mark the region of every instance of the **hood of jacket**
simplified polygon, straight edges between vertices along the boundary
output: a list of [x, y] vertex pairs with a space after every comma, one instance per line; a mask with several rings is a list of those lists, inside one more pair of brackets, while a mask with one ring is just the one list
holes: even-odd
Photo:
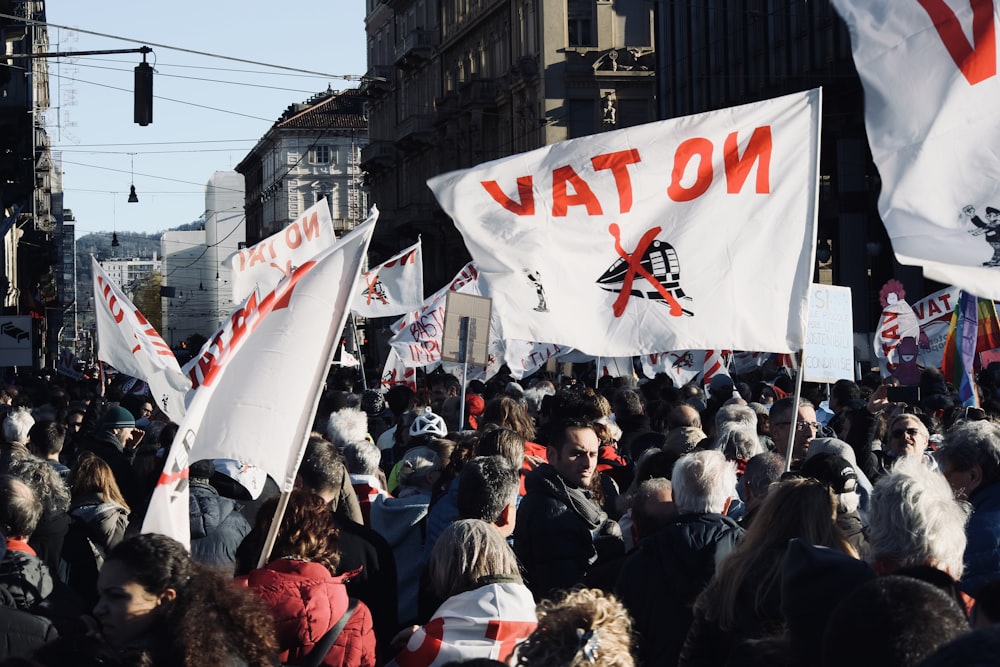
[[543, 494], [562, 502], [587, 523], [589, 529], [593, 530], [602, 526], [608, 518], [588, 491], [584, 489], [568, 485], [550, 464], [543, 464], [525, 476], [525, 488], [527, 493]]
[[231, 499], [219, 495], [217, 491], [207, 483], [194, 480], [190, 484], [190, 491], [189, 510], [192, 539], [205, 537], [214, 531], [231, 514], [238, 511], [239, 505]]
[[428, 515], [431, 496], [430, 492], [424, 492], [400, 497], [386, 497], [380, 496], [372, 501], [370, 516], [372, 529], [381, 534], [392, 547], [400, 545], [416, 526]]

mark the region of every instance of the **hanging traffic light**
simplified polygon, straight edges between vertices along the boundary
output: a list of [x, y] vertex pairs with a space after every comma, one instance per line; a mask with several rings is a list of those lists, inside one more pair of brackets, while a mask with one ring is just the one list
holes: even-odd
[[144, 61], [134, 68], [134, 122], [142, 126], [146, 126], [152, 123], [153, 117], [153, 68], [145, 60], [144, 53]]

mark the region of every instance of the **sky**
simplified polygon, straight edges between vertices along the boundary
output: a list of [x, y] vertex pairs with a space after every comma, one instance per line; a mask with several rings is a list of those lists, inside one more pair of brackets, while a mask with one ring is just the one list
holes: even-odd
[[[205, 211], [204, 186], [215, 171], [233, 170], [288, 106], [331, 87], [335, 90], [357, 87], [366, 69], [364, 0], [300, 0], [293, 4], [246, 0], [162, 0], [158, 2], [47, 0], [46, 7], [51, 52], [126, 49], [149, 45], [154, 51], [146, 57], [154, 67], [153, 124], [142, 127], [133, 122], [133, 70], [142, 60], [141, 53], [49, 59], [51, 109], [44, 115], [54, 154], [62, 154], [64, 206], [73, 210], [78, 237], [95, 231], [158, 232], [194, 221]], [[306, 74], [172, 50], [178, 48], [320, 73]], [[140, 202], [127, 204], [129, 185], [134, 182]], [[82, 30], [123, 38], [91, 35]]]

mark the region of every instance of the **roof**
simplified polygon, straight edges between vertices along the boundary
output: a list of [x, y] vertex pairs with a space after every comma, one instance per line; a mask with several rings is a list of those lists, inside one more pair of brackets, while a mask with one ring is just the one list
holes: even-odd
[[365, 95], [358, 89], [346, 89], [337, 93], [329, 89], [325, 92], [315, 96], [303, 104], [290, 106], [277, 122], [274, 128], [305, 129], [366, 129], [368, 124], [364, 112]]

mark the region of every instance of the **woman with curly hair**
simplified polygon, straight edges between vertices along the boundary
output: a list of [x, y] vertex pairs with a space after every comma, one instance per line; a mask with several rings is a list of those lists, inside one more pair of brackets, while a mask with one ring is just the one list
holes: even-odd
[[517, 649], [517, 667], [540, 665], [548, 667], [634, 667], [632, 632], [632, 621], [623, 605], [612, 595], [598, 589], [576, 588], [565, 592], [553, 599], [545, 600], [537, 606], [538, 624], [535, 630]]
[[761, 638], [780, 629], [782, 618], [780, 610], [780, 566], [790, 539], [799, 538], [811, 545], [831, 548], [857, 558], [856, 553], [836, 524], [837, 502], [828, 486], [812, 478], [792, 478], [773, 485], [748, 530], [734, 550], [722, 561], [712, 579], [696, 600], [694, 607], [694, 619], [684, 644], [678, 665], [725, 665], [732, 649], [742, 640]]
[[[366, 605], [349, 597], [345, 584], [355, 572], [334, 576], [340, 560], [338, 545], [339, 534], [328, 506], [320, 496], [297, 490], [291, 494], [267, 565], [238, 579], [253, 590], [272, 609], [281, 662], [300, 665], [308, 659], [314, 664], [332, 667], [374, 667], [376, 643], [370, 611]], [[320, 663], [311, 653], [332, 630], [336, 637]], [[273, 516], [277, 500], [263, 504], [259, 517]], [[338, 632], [335, 628], [345, 615], [347, 619]]]
[[166, 536], [155, 534], [141, 534], [125, 540], [109, 552], [98, 579], [99, 600], [93, 611], [104, 640], [123, 655], [131, 656], [138, 664], [172, 667], [275, 667], [277, 650], [272, 620], [265, 607], [249, 593], [215, 572], [193, 562], [182, 544]]

